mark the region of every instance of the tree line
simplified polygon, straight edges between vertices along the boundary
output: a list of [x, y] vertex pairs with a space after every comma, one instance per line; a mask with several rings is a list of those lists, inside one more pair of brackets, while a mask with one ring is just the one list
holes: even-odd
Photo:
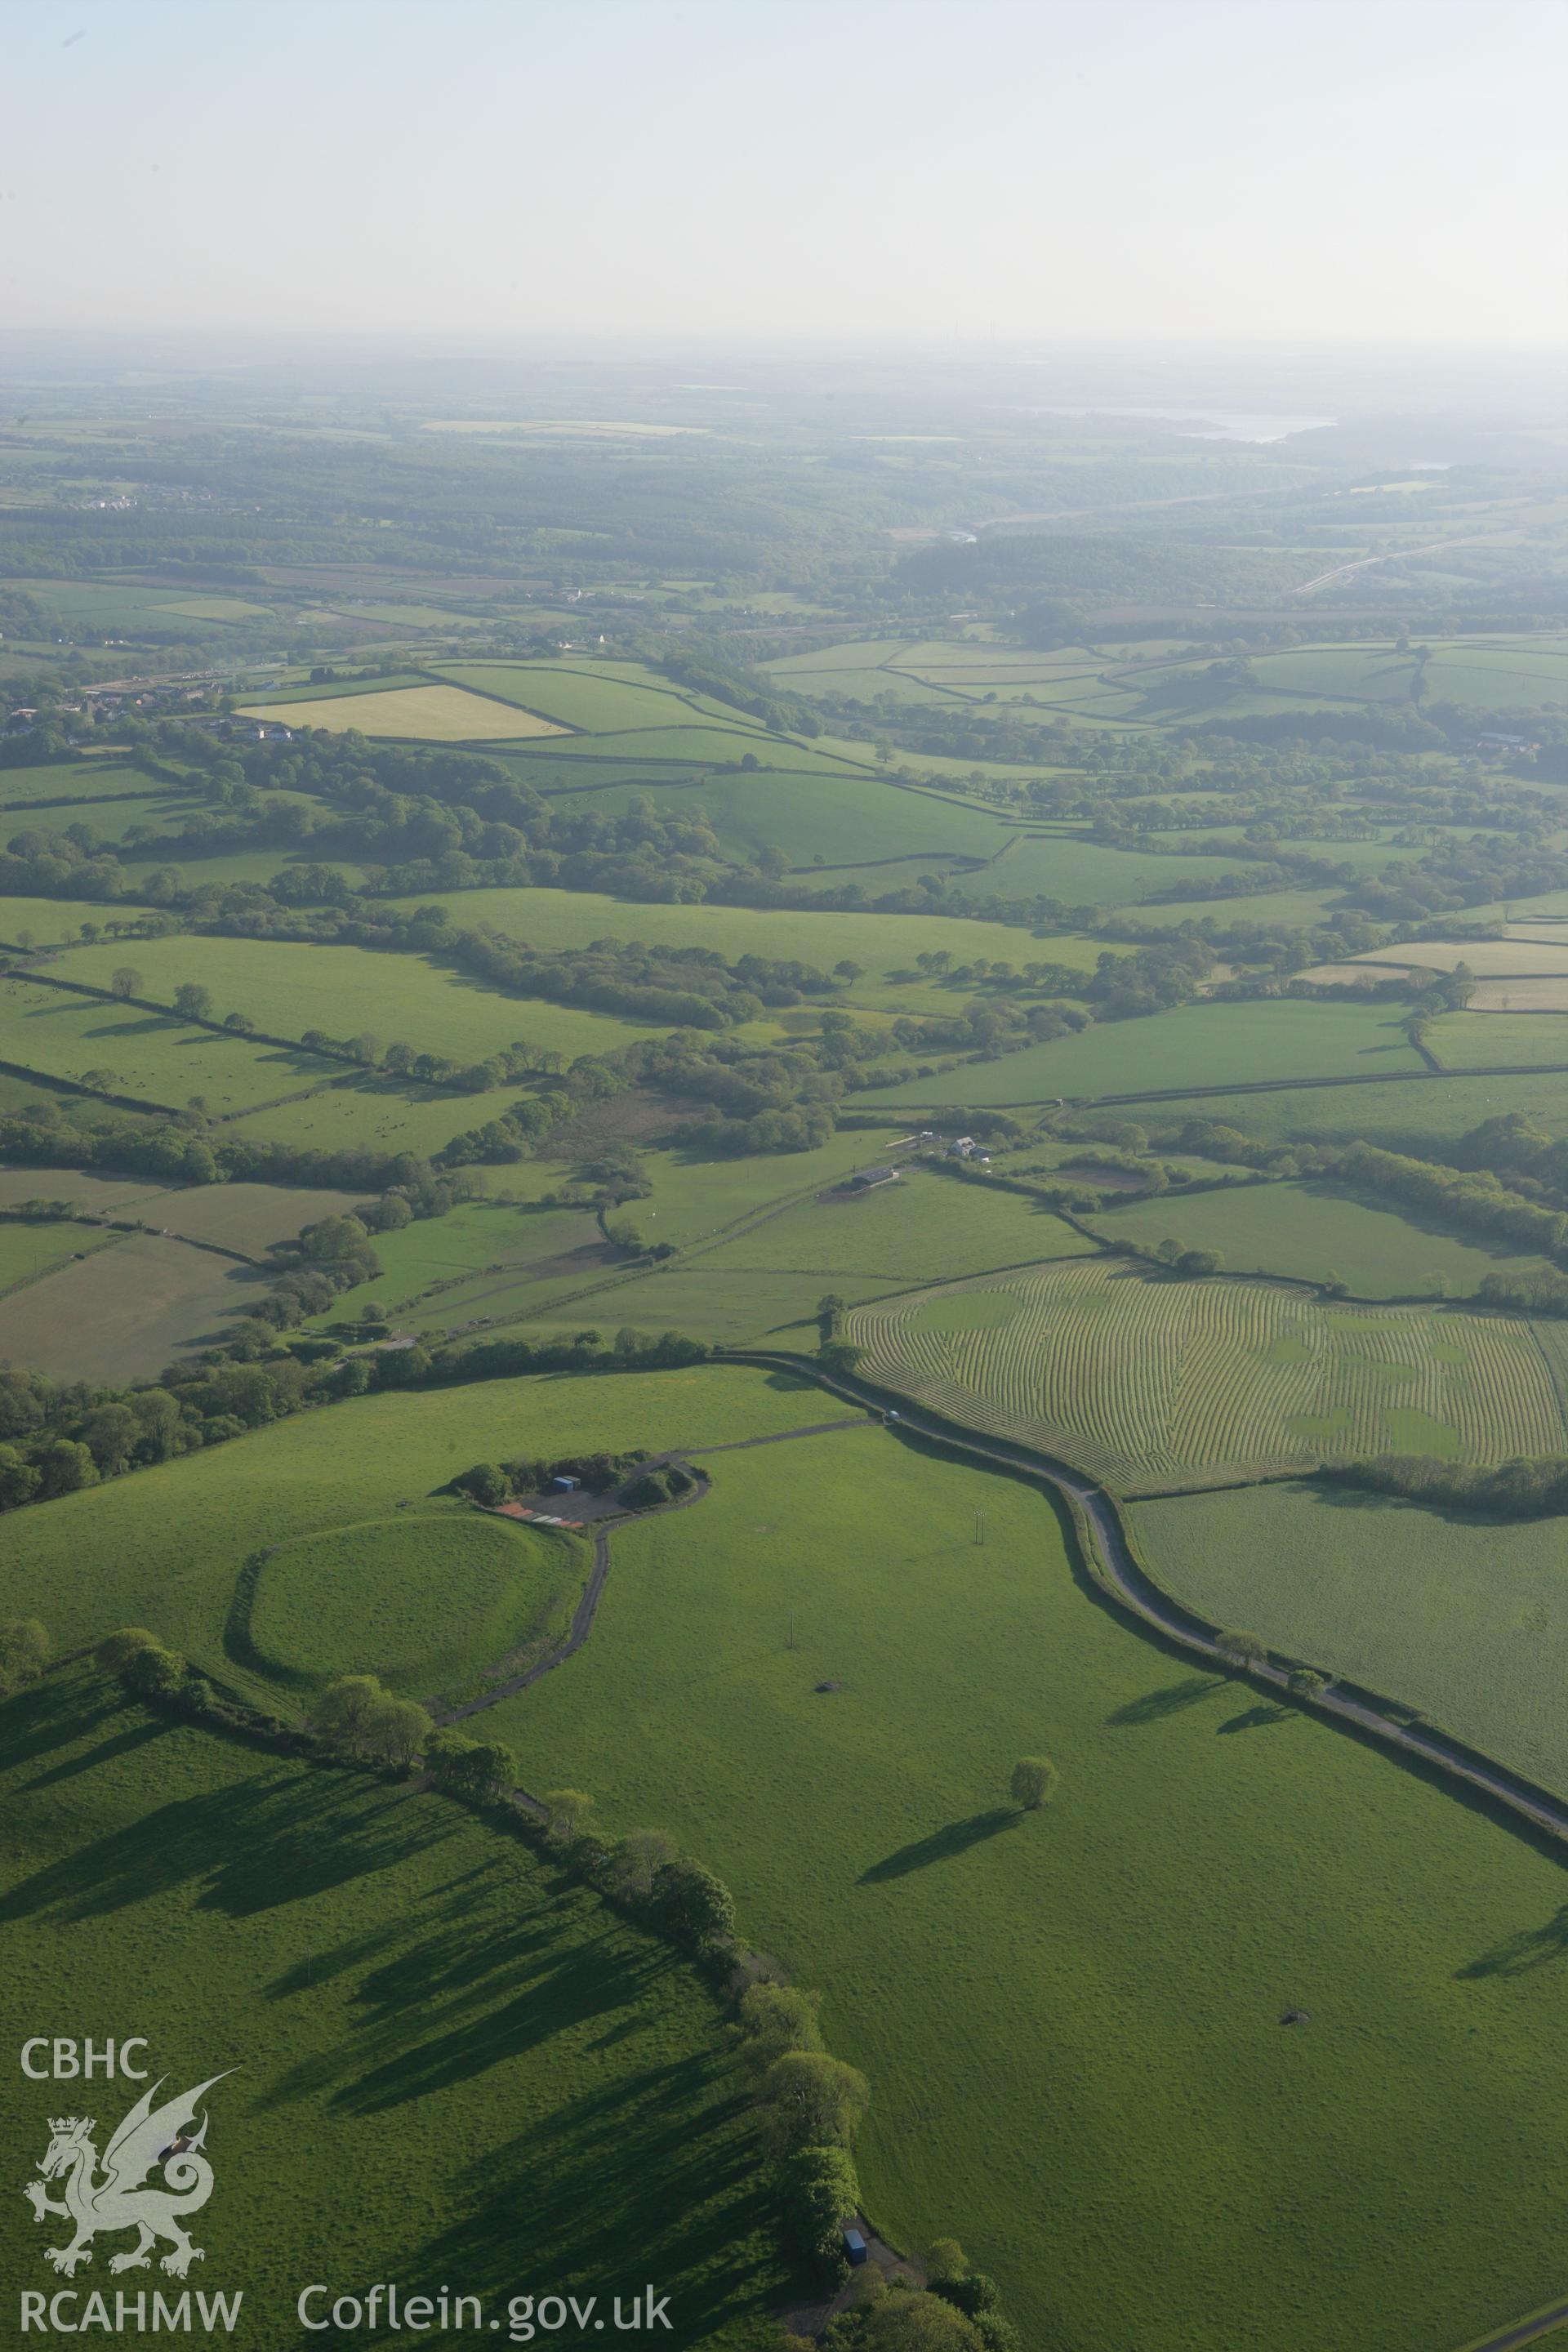
[[707, 1360], [710, 1347], [675, 1332], [648, 1335], [626, 1327], [609, 1339], [592, 1329], [564, 1339], [533, 1341], [513, 1337], [341, 1352], [298, 1354], [256, 1339], [166, 1367], [157, 1381], [121, 1388], [85, 1382], [57, 1382], [35, 1371], [0, 1369], [0, 1511], [42, 1502], [229, 1440], [300, 1412], [382, 1391], [419, 1389], [542, 1372], [590, 1373], [683, 1368]]
[[1515, 1457], [1497, 1466], [1465, 1464], [1436, 1457], [1393, 1455], [1321, 1465], [1313, 1475], [1322, 1483], [1404, 1498], [1434, 1509], [1451, 1508], [1509, 1520], [1526, 1520], [1568, 1515], [1568, 1460], [1562, 1457]]

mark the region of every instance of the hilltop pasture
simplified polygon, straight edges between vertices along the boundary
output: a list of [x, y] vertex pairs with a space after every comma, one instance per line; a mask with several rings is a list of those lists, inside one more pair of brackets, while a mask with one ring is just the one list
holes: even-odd
[[[977, 1271], [1087, 1254], [1094, 1245], [1064, 1222], [1019, 1196], [948, 1182], [911, 1170], [895, 1184], [852, 1196], [835, 1189], [791, 1201], [776, 1213], [759, 1215], [731, 1239], [691, 1250], [680, 1262], [575, 1302], [572, 1316], [589, 1311], [659, 1328], [673, 1327], [714, 1342], [780, 1344], [808, 1349], [817, 1338], [817, 1304], [828, 1293], [852, 1306], [906, 1291], [919, 1283], [934, 1259], [957, 1271]], [[564, 1321], [558, 1310], [547, 1304], [535, 1310], [545, 1323]]]
[[[873, 2097], [858, 2153], [868, 2210], [896, 2243], [921, 2245], [951, 2230], [994, 2273], [1026, 2342], [1098, 2352], [1197, 2352], [1265, 2343], [1281, 2352], [1408, 2352], [1411, 2341], [1454, 2343], [1551, 2292], [1552, 2188], [1542, 2152], [1564, 2144], [1551, 1970], [1510, 1968], [1494, 1957], [1550, 1930], [1562, 1894], [1553, 1861], [1333, 1729], [1164, 1655], [1089, 1602], [1075, 1584], [1050, 1508], [1031, 1490], [867, 1429], [715, 1457], [713, 1495], [696, 1510], [622, 1532], [594, 1636], [569, 1665], [483, 1718], [518, 1748], [530, 1784], [591, 1789], [606, 1832], [658, 1821], [731, 1885], [748, 1928], [804, 1985], [822, 1989], [827, 2044], [869, 2074]], [[1013, 1758], [1045, 1750], [1062, 1776], [1047, 1813], [1020, 1818], [1005, 1799]], [[1310, 2033], [1279, 2032], [1289, 2002], [1311, 2011]], [[1289, 2177], [1289, 2197], [1257, 2196], [1252, 2183]], [[1376, 2048], [1379, 2097], [1366, 2099], [1367, 2049]]]
[[474, 1461], [605, 1448], [692, 1449], [828, 1418], [816, 1385], [750, 1370], [694, 1368], [688, 1370], [560, 1379], [542, 1376], [342, 1402], [105, 1485], [35, 1507], [8, 1518], [0, 1566], [0, 1615], [44, 1612], [58, 1643], [89, 1642], [117, 1623], [141, 1623], [204, 1664], [222, 1667], [230, 1605], [245, 1558], [259, 1548], [391, 1516], [403, 1502], [416, 1509]]
[[338, 1324], [374, 1301], [394, 1315], [400, 1328], [444, 1329], [459, 1328], [478, 1313], [493, 1321], [528, 1314], [542, 1296], [604, 1276], [625, 1254], [605, 1242], [593, 1213], [582, 1208], [543, 1208], [481, 1199], [460, 1203], [439, 1219], [422, 1220], [375, 1238], [381, 1274], [339, 1296], [321, 1321]]
[[742, 726], [769, 740], [769, 730], [728, 706], [665, 680], [638, 664], [565, 659], [559, 661], [439, 665], [437, 674], [461, 686], [520, 707], [528, 706], [566, 728], [591, 734], [618, 734], [637, 730], [710, 723], [729, 731]]
[[[1422, 1073], [1404, 1082], [1315, 1087], [1306, 1083], [1255, 1091], [1207, 1096], [1192, 1105], [1192, 1114], [1266, 1142], [1365, 1140], [1390, 1150], [1451, 1159], [1448, 1147], [1485, 1119], [1517, 1110], [1555, 1134], [1568, 1128], [1568, 1097], [1559, 1075], [1526, 1073], [1470, 1076]], [[1185, 1116], [1180, 1106], [1169, 1113], [1150, 1116]]]
[[255, 1672], [286, 1690], [310, 1692], [337, 1674], [370, 1671], [411, 1697], [464, 1697], [484, 1672], [548, 1635], [563, 1633], [586, 1572], [587, 1556], [575, 1538], [479, 1513], [459, 1501], [443, 1498], [412, 1512], [310, 1532], [272, 1547], [257, 1570], [246, 1613], [246, 1643]]

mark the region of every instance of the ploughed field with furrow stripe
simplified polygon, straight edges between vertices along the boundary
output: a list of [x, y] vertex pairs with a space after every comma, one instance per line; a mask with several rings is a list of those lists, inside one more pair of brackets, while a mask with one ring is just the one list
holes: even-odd
[[1217, 1278], [1184, 1281], [1116, 1260], [1077, 1259], [935, 1287], [855, 1308], [847, 1322], [868, 1377], [993, 1433], [1019, 1437], [1074, 1461], [1129, 1494], [1208, 1485], [1262, 1471], [1306, 1470], [1323, 1461], [1391, 1453], [1435, 1454], [1483, 1462], [1568, 1449], [1568, 1355], [1556, 1330], [1513, 1317], [1434, 1307], [1366, 1307], [1333, 1303], [1291, 1285]]

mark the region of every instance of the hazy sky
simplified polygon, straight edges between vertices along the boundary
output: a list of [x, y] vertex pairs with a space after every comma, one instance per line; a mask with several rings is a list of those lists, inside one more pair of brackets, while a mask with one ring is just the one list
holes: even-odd
[[0, 0], [0, 326], [627, 333], [1226, 341], [1568, 348], [1567, 0]]

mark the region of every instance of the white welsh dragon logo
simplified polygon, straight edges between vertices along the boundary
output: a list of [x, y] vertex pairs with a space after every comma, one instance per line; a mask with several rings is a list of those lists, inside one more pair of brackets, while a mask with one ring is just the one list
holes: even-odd
[[[134, 2229], [140, 2233], [134, 2249], [110, 2257], [112, 2273], [149, 2265], [151, 2249], [163, 2238], [173, 2247], [161, 2262], [163, 2271], [183, 2278], [192, 2262], [205, 2259], [203, 2250], [193, 2245], [182, 2221], [206, 2203], [214, 2184], [213, 2167], [203, 2153], [208, 2118], [190, 2133], [203, 2095], [224, 2075], [219, 2074], [153, 2109], [153, 2101], [164, 2077], [153, 2084], [119, 2124], [104, 2150], [104, 2179], [99, 2179], [94, 2118], [72, 2116], [50, 2119], [51, 2140], [40, 2165], [40, 2178], [24, 2188], [37, 2222], [53, 2214], [75, 2223], [71, 2243], [46, 2251], [47, 2261], [68, 2276], [92, 2260], [91, 2241], [96, 2234]], [[153, 2166], [162, 2163], [164, 2188], [142, 2186]], [[64, 2176], [64, 2202], [50, 2200], [45, 2184]]]

